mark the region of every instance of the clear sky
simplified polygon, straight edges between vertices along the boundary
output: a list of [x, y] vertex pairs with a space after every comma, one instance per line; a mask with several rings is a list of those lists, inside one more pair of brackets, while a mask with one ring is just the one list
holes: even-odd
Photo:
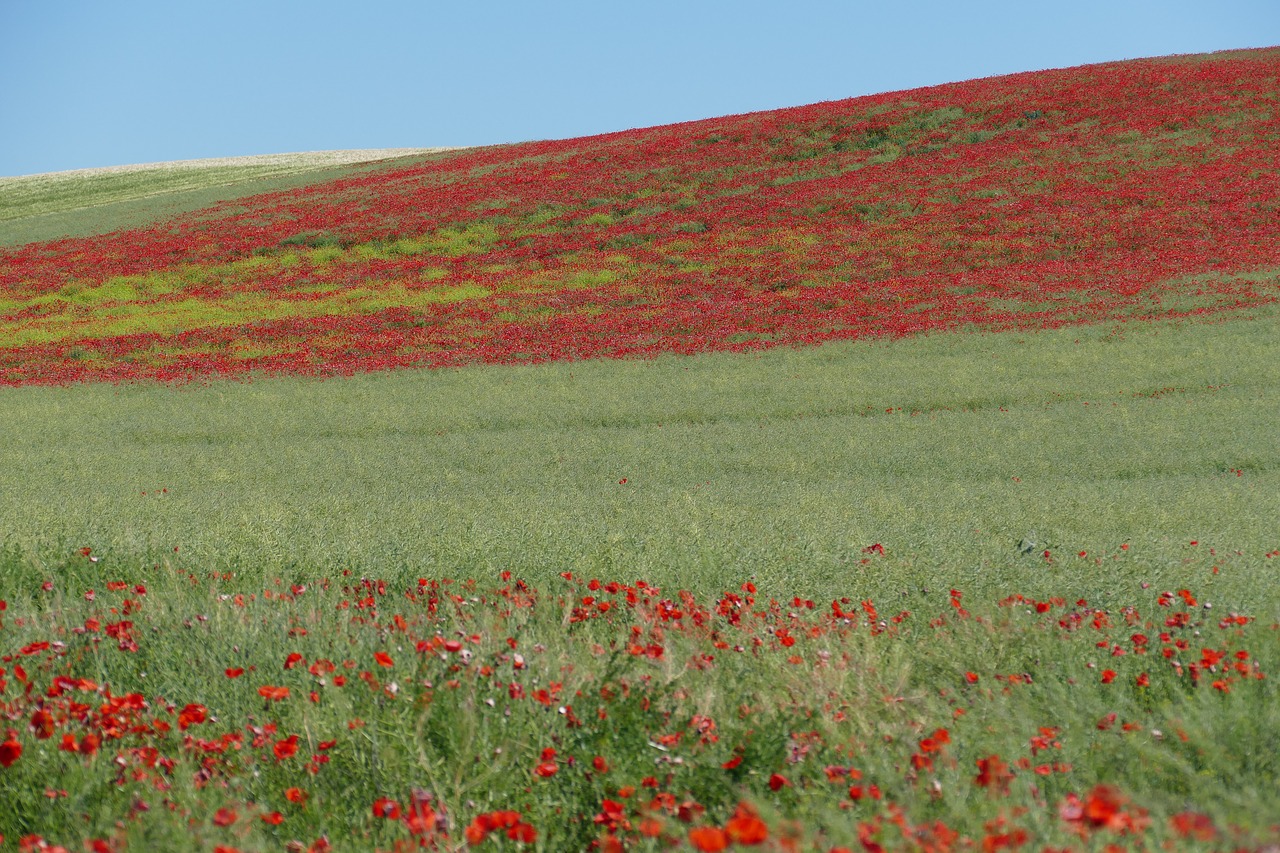
[[156, 161], [332, 149], [468, 145], [567, 137], [822, 101], [1000, 74], [1130, 58], [1280, 44], [1280, 0], [872, 0], [540, 0], [0, 0], [0, 176]]

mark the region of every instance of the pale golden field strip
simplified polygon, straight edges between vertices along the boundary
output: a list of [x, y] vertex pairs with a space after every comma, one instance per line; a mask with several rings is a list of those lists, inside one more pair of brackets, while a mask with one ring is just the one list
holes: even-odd
[[146, 171], [157, 172], [226, 167], [253, 167], [264, 166], [291, 169], [305, 169], [320, 166], [360, 163], [453, 149], [445, 147], [431, 148], [398, 148], [360, 149], [283, 153], [185, 160], [76, 169], [14, 177], [0, 177], [0, 190], [8, 191], [11, 186], [27, 184], [38, 185], [61, 180], [109, 174]]
[[0, 177], [0, 246], [71, 236], [86, 236], [123, 227], [140, 227], [160, 219], [245, 195], [282, 189], [341, 176], [344, 171], [387, 160], [419, 157], [457, 149], [438, 147], [335, 150], [201, 159], [80, 169], [13, 177]]

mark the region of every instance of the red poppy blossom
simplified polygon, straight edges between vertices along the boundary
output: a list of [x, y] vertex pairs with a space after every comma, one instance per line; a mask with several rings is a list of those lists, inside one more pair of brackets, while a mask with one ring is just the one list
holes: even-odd
[[372, 805], [372, 812], [375, 817], [393, 820], [398, 820], [402, 813], [400, 804], [394, 800], [383, 797], [374, 801]]
[[283, 760], [297, 754], [299, 735], [291, 735], [287, 738], [277, 742], [273, 747], [273, 752], [277, 760]]
[[204, 723], [208, 718], [208, 708], [199, 704], [188, 704], [179, 712], [178, 721], [180, 730], [185, 730], [191, 725]]
[[991, 788], [1003, 794], [1008, 794], [1010, 782], [1013, 778], [1013, 774], [1010, 770], [1008, 764], [997, 755], [992, 755], [983, 759], [977, 759], [976, 763], [980, 771], [974, 781], [980, 787]]
[[487, 830], [482, 826], [477, 818], [470, 823], [464, 831], [464, 837], [469, 846], [477, 846], [483, 842], [487, 834]]
[[716, 853], [727, 849], [729, 842], [729, 837], [724, 830], [714, 827], [699, 827], [690, 830], [688, 836], [689, 842], [693, 849], [705, 853]]
[[404, 822], [412, 835], [426, 835], [432, 832], [435, 828], [438, 818], [429, 801], [429, 795], [420, 790], [415, 790], [412, 800], [404, 817]]
[[508, 839], [516, 841], [520, 843], [531, 844], [537, 841], [537, 831], [532, 825], [521, 822], [507, 829], [506, 835]]
[[751, 806], [740, 802], [733, 816], [726, 824], [724, 828], [728, 836], [735, 844], [746, 845], [754, 845], [763, 843], [768, 837], [768, 827]]
[[1218, 834], [1213, 821], [1208, 815], [1191, 811], [1185, 811], [1174, 815], [1170, 819], [1170, 826], [1179, 836], [1193, 838], [1202, 841], [1212, 841]]
[[386, 652], [378, 651], [374, 653], [374, 660], [378, 665], [389, 668], [395, 664], [393, 660]]
[[1108, 826], [1115, 822], [1126, 799], [1112, 786], [1098, 784], [1089, 794], [1084, 802], [1083, 813], [1084, 819], [1096, 826]]
[[43, 739], [47, 739], [51, 737], [55, 728], [55, 722], [51, 714], [44, 709], [40, 709], [33, 714], [30, 723], [30, 728], [36, 738]]
[[0, 744], [0, 767], [7, 768], [11, 766], [18, 760], [21, 755], [24, 747], [11, 735], [9, 738]]
[[96, 755], [100, 747], [101, 741], [101, 736], [95, 733], [88, 733], [82, 737], [77, 749], [80, 755], [91, 756]]

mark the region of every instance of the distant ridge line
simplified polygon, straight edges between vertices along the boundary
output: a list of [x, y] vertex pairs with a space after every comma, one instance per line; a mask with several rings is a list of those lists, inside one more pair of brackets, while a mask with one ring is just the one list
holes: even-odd
[[47, 178], [51, 179], [74, 178], [105, 174], [167, 169], [215, 168], [221, 166], [254, 166], [258, 165], [313, 166], [341, 165], [375, 161], [385, 159], [455, 150], [460, 150], [463, 146], [407, 148], [357, 149], [268, 154], [169, 161], [75, 169], [18, 176], [0, 176], [0, 181], [22, 178]]

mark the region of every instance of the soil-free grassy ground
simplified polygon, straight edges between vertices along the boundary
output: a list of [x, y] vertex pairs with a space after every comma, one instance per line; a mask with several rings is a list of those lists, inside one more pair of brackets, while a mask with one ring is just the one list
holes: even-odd
[[358, 160], [359, 156], [374, 157], [374, 153], [344, 157], [338, 152], [185, 162], [80, 172], [0, 178], [0, 246], [15, 246], [30, 242], [89, 236], [126, 228], [141, 228], [157, 221], [251, 195], [280, 191], [397, 166], [422, 159], [428, 152], [425, 148], [421, 153], [369, 161]]
[[727, 356], [379, 374], [329, 382], [277, 379], [173, 388], [154, 385], [0, 389], [0, 512], [9, 538], [59, 554], [74, 545], [127, 554], [176, 547], [191, 558], [267, 576], [289, 569], [325, 572], [352, 564], [404, 576], [425, 571], [482, 576], [507, 568], [539, 582], [567, 569], [679, 582], [706, 594], [751, 576], [802, 594], [827, 594], [850, 580], [849, 556], [876, 540], [916, 556], [925, 574], [940, 559], [982, 579], [985, 563], [1033, 532], [1039, 546], [1075, 554], [1143, 537], [1149, 546], [1198, 537], [1236, 546], [1271, 548], [1280, 507], [1276, 479], [1278, 406], [1273, 367], [1280, 359], [1272, 316], [1228, 323], [1099, 326], [1031, 334], [948, 336]]
[[100, 385], [0, 389], [0, 516], [5, 522], [0, 592], [9, 739], [0, 744], [0, 787], [9, 806], [0, 835], [135, 848], [386, 849], [402, 844], [560, 850], [624, 842], [634, 849], [704, 848], [767, 835], [767, 849], [937, 850], [1045, 845], [1076, 850], [1170, 843], [1177, 849], [1258, 849], [1274, 836], [1280, 747], [1277, 573], [1276, 317], [1217, 324], [1114, 325], [1029, 334], [951, 335], [740, 355], [368, 375], [342, 380], [275, 378], [204, 386]]

